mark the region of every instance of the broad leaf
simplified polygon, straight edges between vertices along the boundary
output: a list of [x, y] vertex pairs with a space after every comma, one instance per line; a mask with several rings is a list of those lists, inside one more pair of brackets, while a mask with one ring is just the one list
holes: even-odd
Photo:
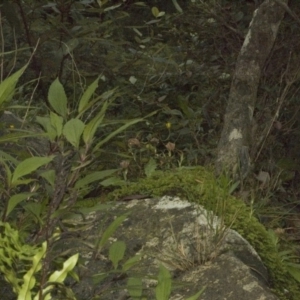
[[128, 291], [130, 296], [134, 299], [140, 299], [142, 295], [143, 289], [142, 283], [142, 279], [140, 278], [136, 278], [130, 277], [127, 282], [127, 289]]
[[[9, 166], [10, 164], [11, 166], [11, 162], [10, 159], [8, 159], [9, 163], [9, 165], [6, 163], [4, 159], [0, 155], [0, 162], [1, 162], [0, 166], [5, 168], [5, 170], [4, 175], [6, 179], [6, 183], [9, 185], [11, 181], [12, 175], [12, 174], [11, 170]], [[18, 164], [18, 162], [16, 159], [13, 163], [14, 165]]]
[[159, 13], [159, 9], [156, 7], [152, 7], [151, 11], [154, 17], [158, 17]]
[[290, 275], [299, 283], [300, 283], [300, 265], [298, 264], [293, 264], [296, 266], [289, 265], [287, 266], [287, 270]]
[[36, 119], [37, 123], [39, 123], [43, 128], [47, 134], [50, 140], [53, 141], [54, 141], [57, 136], [57, 130], [52, 126], [51, 121], [49, 117], [41, 117], [37, 116]]
[[54, 110], [57, 113], [64, 118], [66, 118], [68, 113], [67, 106], [67, 96], [66, 96], [64, 88], [60, 82], [58, 78], [54, 80], [50, 86], [48, 94], [48, 100], [51, 106]]
[[160, 265], [158, 277], [158, 283], [156, 289], [156, 299], [159, 300], [168, 300], [170, 296], [171, 292], [171, 283], [172, 285], [171, 275], [169, 271], [162, 265]]
[[45, 133], [41, 133], [23, 132], [13, 132], [15, 133], [11, 133], [1, 136], [0, 139], [0, 143], [16, 142], [21, 139], [30, 137], [34, 137], [45, 136]]
[[137, 255], [133, 257], [128, 259], [122, 266], [122, 270], [124, 273], [129, 270], [132, 266], [136, 265], [141, 259], [141, 256], [139, 255]]
[[53, 187], [54, 187], [56, 175], [55, 172], [55, 170], [51, 169], [52, 170], [48, 170], [41, 173], [40, 176], [45, 179], [46, 179], [49, 184]]
[[139, 122], [146, 121], [142, 118], [138, 118], [138, 119], [131, 120], [127, 123], [123, 125], [111, 133], [105, 138], [95, 145], [93, 148], [94, 153], [96, 151], [100, 148], [106, 143], [112, 139], [114, 137], [125, 130], [129, 127]]
[[142, 118], [141, 118], [130, 120], [125, 124], [114, 131], [101, 141], [93, 147], [93, 151], [95, 152], [96, 151], [104, 145], [102, 144], [104, 144], [110, 140], [115, 136], [125, 130], [129, 127], [139, 122], [145, 121], [145, 119], [157, 113], [157, 111], [155, 111]]
[[14, 187], [22, 185], [27, 185], [32, 182], [36, 180], [32, 179], [18, 179], [11, 185]]
[[95, 91], [98, 86], [99, 76], [93, 83], [89, 85], [87, 89], [86, 89], [79, 102], [78, 111], [78, 113], [82, 113], [87, 107], [90, 100]]
[[78, 252], [77, 254], [75, 254], [66, 260], [63, 264], [63, 266], [61, 270], [60, 271], [56, 271], [50, 276], [49, 281], [50, 282], [62, 283], [65, 279], [69, 271], [73, 270], [77, 263], [79, 256]]
[[18, 160], [14, 158], [14, 157], [7, 153], [1, 150], [0, 151], [0, 162], [6, 163], [4, 162], [6, 161], [10, 161], [8, 162], [15, 164], [13, 165], [17, 165], [19, 163]]
[[43, 222], [41, 218], [41, 215], [42, 211], [45, 211], [45, 203], [41, 202], [26, 202], [23, 206], [24, 209], [31, 214], [37, 219], [40, 224], [43, 224]]
[[119, 88], [114, 88], [114, 89], [107, 91], [102, 94], [101, 95], [94, 98], [89, 102], [88, 103], [84, 108], [81, 113], [79, 113], [77, 117], [81, 117], [84, 112], [96, 106], [98, 106], [99, 102], [104, 102], [109, 99], [110, 99], [110, 103], [115, 99], [117, 98], [119, 94], [115, 94], [115, 91]]
[[75, 189], [79, 189], [83, 187], [87, 186], [91, 183], [102, 179], [106, 177], [110, 176], [119, 170], [120, 169], [110, 169], [112, 170], [107, 170], [95, 172], [89, 174], [83, 178], [78, 180], [75, 185]]
[[60, 137], [62, 133], [63, 123], [63, 119], [62, 117], [58, 115], [53, 112], [50, 112], [50, 124], [51, 124], [54, 129], [55, 127], [56, 132], [56, 136], [59, 137]]
[[102, 236], [98, 246], [101, 248], [104, 246], [107, 241], [114, 233], [121, 224], [128, 216], [128, 214], [124, 214], [116, 218], [109, 226], [105, 231]]
[[144, 169], [146, 176], [146, 177], [150, 177], [155, 171], [157, 167], [157, 164], [153, 158], [151, 157], [147, 164], [145, 165]]
[[35, 193], [22, 193], [14, 195], [11, 197], [10, 198], [8, 202], [8, 205], [6, 213], [6, 218], [11, 212], [18, 204], [31, 196], [35, 195], [33, 194]]
[[63, 134], [68, 141], [70, 143], [77, 149], [79, 148], [80, 140], [80, 139], [85, 127], [85, 124], [80, 120], [75, 118], [70, 120], [64, 125], [63, 132]]
[[109, 258], [113, 264], [115, 270], [116, 269], [117, 269], [119, 261], [123, 259], [126, 248], [126, 244], [122, 241], [116, 241], [110, 246], [109, 251]]
[[10, 101], [14, 93], [15, 89], [15, 87], [20, 77], [26, 69], [27, 65], [26, 65], [12, 75], [7, 78], [0, 83], [0, 109], [4, 102], [6, 102]]
[[53, 160], [54, 156], [49, 156], [51, 157], [33, 157], [26, 159], [17, 165], [17, 166], [12, 176], [12, 181], [11, 183], [13, 184], [21, 177], [29, 174], [36, 170], [40, 167], [48, 163]]
[[105, 115], [105, 113], [109, 105], [110, 104], [106, 101], [105, 101], [102, 106], [101, 110], [86, 126], [83, 133], [83, 139], [86, 145], [91, 145], [93, 139], [96, 131], [98, 127], [101, 123], [102, 122]]

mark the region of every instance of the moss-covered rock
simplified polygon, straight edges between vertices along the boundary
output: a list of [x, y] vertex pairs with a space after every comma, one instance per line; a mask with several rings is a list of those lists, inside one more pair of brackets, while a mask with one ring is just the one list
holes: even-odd
[[159, 171], [149, 178], [146, 178], [115, 191], [108, 196], [109, 200], [119, 200], [129, 195], [140, 194], [156, 196], [171, 195], [175, 195], [204, 206], [207, 210], [211, 210], [217, 215], [223, 219], [226, 225], [239, 232], [255, 249], [260, 256], [267, 268], [271, 279], [271, 286], [276, 294], [282, 299], [291, 299], [296, 300], [300, 299], [300, 288], [299, 284], [288, 272], [285, 265], [280, 256], [276, 244], [266, 229], [254, 216], [250, 208], [241, 200], [230, 195], [229, 190], [230, 182], [224, 177], [216, 179], [212, 172], [201, 167], [195, 168], [182, 168], [170, 171], [164, 172]]

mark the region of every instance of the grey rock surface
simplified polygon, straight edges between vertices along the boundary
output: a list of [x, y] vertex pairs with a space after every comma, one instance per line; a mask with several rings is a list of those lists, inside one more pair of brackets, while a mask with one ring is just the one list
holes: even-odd
[[[102, 294], [100, 299], [127, 299], [126, 285], [127, 277], [139, 275], [143, 278], [144, 292], [148, 299], [155, 299], [155, 290], [159, 265], [163, 264], [172, 274], [173, 291], [170, 299], [186, 299], [200, 291], [202, 287], [206, 287], [200, 299], [207, 300], [235, 300], [239, 299], [248, 300], [279, 299], [269, 290], [268, 273], [259, 257], [250, 244], [235, 231], [225, 227], [221, 220], [201, 207], [178, 198], [165, 196], [159, 199], [134, 200], [127, 202], [118, 203], [105, 212], [94, 214], [95, 220], [106, 218], [106, 222], [101, 225], [103, 231], [116, 217], [129, 212], [128, 217], [116, 231], [111, 241], [122, 240], [127, 245], [126, 258], [139, 254], [143, 257], [139, 264], [129, 271], [123, 279], [109, 278], [99, 286], [92, 288], [89, 277], [93, 272], [108, 271], [112, 268], [106, 250], [102, 251], [98, 261], [87, 259], [85, 265], [89, 271], [75, 290], [80, 299], [87, 299], [81, 296], [87, 292], [94, 296]], [[100, 232], [94, 228], [85, 236], [93, 237], [92, 231]], [[84, 257], [89, 257], [88, 253]]]

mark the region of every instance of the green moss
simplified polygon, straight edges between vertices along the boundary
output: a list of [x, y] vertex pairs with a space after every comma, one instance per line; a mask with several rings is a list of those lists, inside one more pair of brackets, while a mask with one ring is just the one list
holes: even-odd
[[[116, 200], [125, 196], [133, 194], [142, 194], [156, 196], [170, 195], [181, 197], [193, 202], [203, 205], [207, 210], [211, 210], [223, 219], [226, 225], [239, 232], [256, 250], [270, 273], [271, 285], [277, 295], [282, 299], [300, 299], [300, 289], [299, 284], [287, 271], [284, 264], [281, 259], [276, 246], [265, 228], [252, 214], [250, 208], [245, 205], [244, 202], [229, 195], [228, 189], [229, 183], [224, 177], [217, 180], [214, 176], [212, 172], [201, 167], [191, 169], [183, 168], [166, 172], [157, 171], [151, 178], [142, 179], [138, 182], [112, 192], [109, 196], [109, 200]], [[284, 295], [284, 290], [290, 292]]]

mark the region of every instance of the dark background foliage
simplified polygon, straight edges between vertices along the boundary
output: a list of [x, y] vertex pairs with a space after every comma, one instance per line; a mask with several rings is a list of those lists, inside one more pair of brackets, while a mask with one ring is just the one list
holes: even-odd
[[[214, 162], [215, 151], [222, 126], [222, 121], [236, 61], [254, 11], [262, 1], [182, 1], [132, 1], [89, 1], [57, 0], [53, 1], [3, 0], [1, 8], [2, 44], [2, 80], [12, 72], [25, 64], [33, 54], [30, 65], [22, 79], [22, 85], [14, 100], [16, 104], [32, 105], [36, 109], [28, 111], [26, 118], [32, 122], [36, 114], [42, 115], [48, 110], [47, 93], [49, 85], [58, 76], [70, 97], [71, 109], [76, 106], [76, 100], [85, 87], [100, 75], [98, 94], [117, 88], [118, 97], [109, 110], [104, 131], [98, 133], [98, 139], [116, 127], [113, 121], [144, 116], [156, 110], [157, 114], [149, 118], [147, 122], [136, 125], [120, 135], [98, 154], [93, 169], [115, 167], [125, 161], [129, 161], [128, 178], [135, 179], [144, 175], [144, 168], [151, 158], [156, 161], [158, 168], [169, 169], [182, 165], [190, 166], [203, 164], [210, 165]], [[254, 194], [256, 208], [264, 221], [272, 228], [287, 227], [296, 237], [298, 230], [298, 205], [300, 160], [299, 153], [300, 144], [299, 127], [299, 24], [287, 13], [262, 75], [254, 114], [256, 122], [253, 126], [253, 150], [254, 172], [247, 181], [240, 185], [238, 194], [250, 202]], [[300, 2], [293, 0], [288, 5], [296, 15], [300, 16]], [[15, 110], [15, 114], [24, 119], [24, 110]], [[168, 143], [175, 144], [171, 151]], [[274, 205], [274, 209], [269, 207], [270, 202]], [[279, 217], [278, 204], [281, 212]]]

